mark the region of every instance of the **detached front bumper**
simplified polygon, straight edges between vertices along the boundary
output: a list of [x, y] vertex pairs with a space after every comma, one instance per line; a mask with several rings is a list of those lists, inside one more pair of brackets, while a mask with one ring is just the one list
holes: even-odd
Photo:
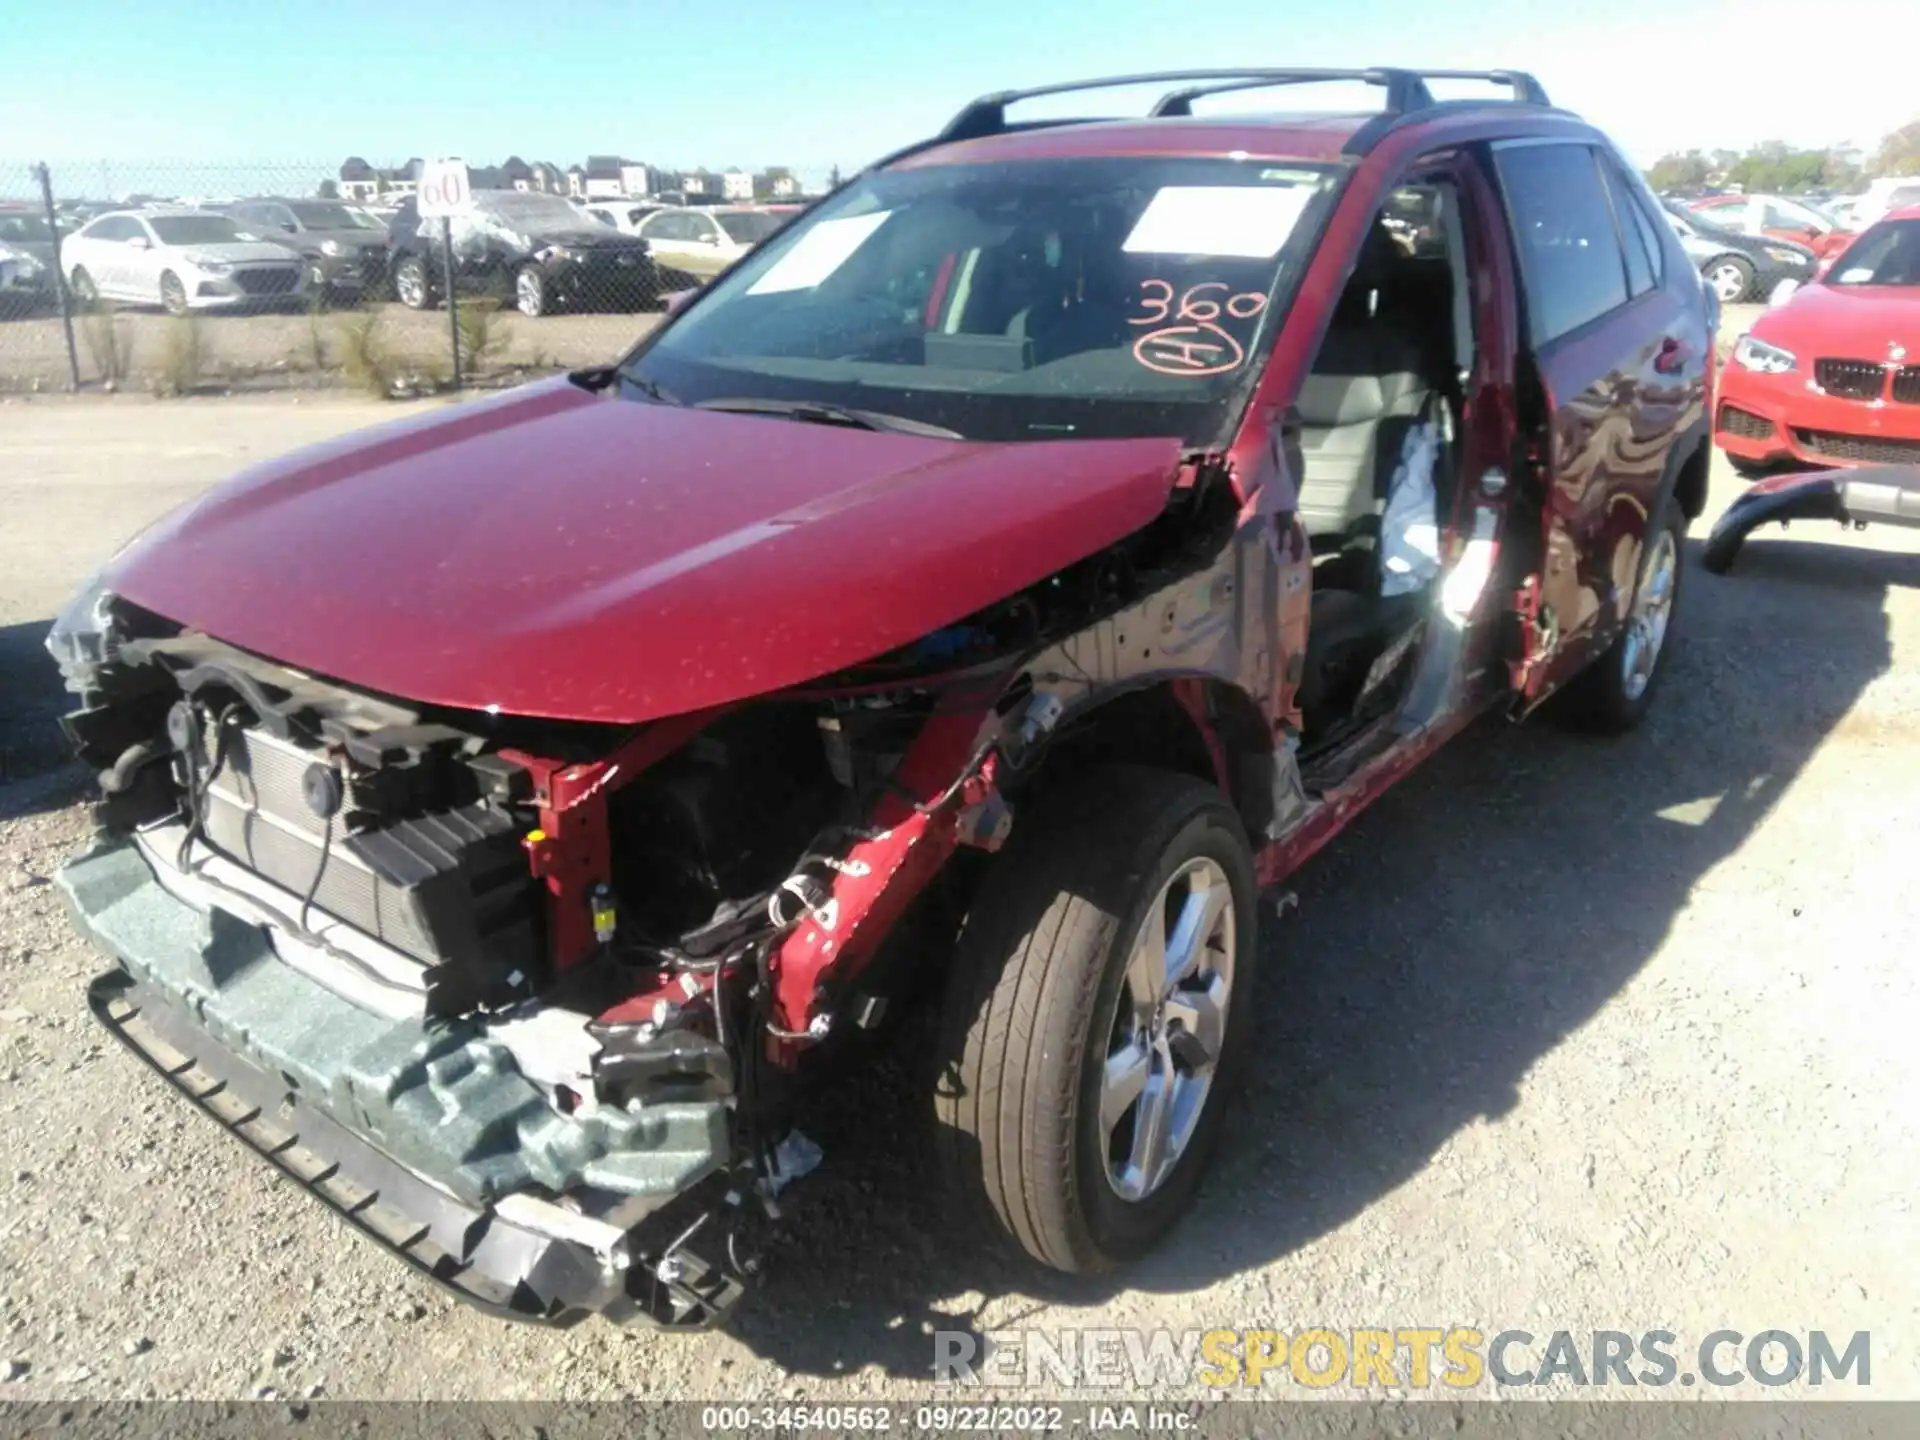
[[1779, 476], [1756, 483], [1734, 501], [1714, 524], [1703, 553], [1703, 563], [1714, 573], [1727, 573], [1750, 533], [1766, 524], [1823, 518], [1845, 525], [1889, 524], [1905, 528], [1920, 528], [1920, 465], [1870, 467]]
[[120, 963], [89, 988], [95, 1017], [200, 1108], [370, 1238], [437, 1284], [503, 1318], [566, 1326], [594, 1312], [612, 1319], [697, 1328], [723, 1315], [741, 1293], [738, 1277], [682, 1248], [669, 1268], [654, 1263], [671, 1241], [721, 1200], [729, 1155], [728, 1121], [721, 1102], [682, 1102], [580, 1118], [560, 1114], [477, 1025], [391, 1018], [351, 1004], [281, 960], [266, 929], [221, 908], [197, 909], [163, 887], [137, 843], [118, 843], [79, 856], [57, 876], [79, 927]]

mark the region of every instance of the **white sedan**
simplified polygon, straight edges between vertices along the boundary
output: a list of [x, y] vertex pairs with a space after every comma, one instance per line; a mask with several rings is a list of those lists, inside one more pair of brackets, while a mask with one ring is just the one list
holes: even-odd
[[224, 214], [185, 208], [152, 208], [105, 213], [62, 242], [61, 255], [72, 294], [84, 305], [99, 299], [159, 305], [176, 316], [190, 311], [299, 301], [305, 294], [305, 266], [297, 251], [261, 238]]
[[667, 264], [705, 279], [718, 273], [780, 229], [789, 217], [786, 213], [756, 209], [724, 207], [665, 208], [642, 218], [634, 232], [646, 239], [655, 258]]

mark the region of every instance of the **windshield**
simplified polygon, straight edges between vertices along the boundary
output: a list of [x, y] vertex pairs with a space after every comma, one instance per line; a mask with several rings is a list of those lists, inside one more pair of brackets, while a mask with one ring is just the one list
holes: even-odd
[[737, 243], [749, 245], [759, 244], [780, 229], [785, 217], [763, 212], [718, 212], [713, 217], [721, 226], [731, 240]]
[[1829, 274], [1828, 283], [1842, 287], [1859, 285], [1900, 286], [1920, 286], [1920, 220], [1881, 221], [1868, 229], [1836, 259]]
[[344, 204], [336, 202], [290, 202], [288, 208], [305, 228], [317, 230], [371, 230], [379, 228], [376, 222]]
[[517, 226], [567, 228], [580, 228], [594, 223], [567, 201], [557, 196], [528, 192], [510, 192], [475, 197], [477, 203], [486, 211]]
[[147, 222], [162, 243], [171, 245], [222, 244], [257, 239], [253, 233], [243, 229], [228, 217], [215, 215], [151, 216]]
[[1169, 435], [1197, 445], [1213, 440], [1278, 321], [1321, 227], [1339, 172], [1331, 167], [1246, 159], [1102, 157], [902, 169], [866, 176], [755, 251], [630, 358], [622, 372], [639, 389], [686, 404], [745, 399], [813, 402], [865, 409], [939, 426], [971, 439], [1008, 440]]
[[52, 240], [53, 236], [47, 222], [41, 217], [23, 214], [0, 214], [0, 241], [32, 242]]

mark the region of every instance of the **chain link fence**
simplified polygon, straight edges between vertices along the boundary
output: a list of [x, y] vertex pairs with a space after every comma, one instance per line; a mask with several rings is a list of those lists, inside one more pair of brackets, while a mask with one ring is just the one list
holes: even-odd
[[471, 210], [447, 222], [417, 215], [418, 160], [381, 168], [355, 161], [245, 165], [0, 162], [0, 392], [131, 389], [178, 396], [249, 389], [345, 386], [393, 398], [514, 382], [536, 374], [611, 361], [653, 326], [673, 293], [697, 287], [772, 234], [805, 202], [790, 171], [719, 175], [608, 162], [593, 168], [522, 164], [474, 168]]

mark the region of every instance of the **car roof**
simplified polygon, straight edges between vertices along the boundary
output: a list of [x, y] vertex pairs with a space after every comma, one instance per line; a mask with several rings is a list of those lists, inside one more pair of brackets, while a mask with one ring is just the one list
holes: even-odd
[[1892, 221], [1905, 221], [1920, 220], [1920, 203], [1904, 206], [1890, 211], [1881, 219]]

